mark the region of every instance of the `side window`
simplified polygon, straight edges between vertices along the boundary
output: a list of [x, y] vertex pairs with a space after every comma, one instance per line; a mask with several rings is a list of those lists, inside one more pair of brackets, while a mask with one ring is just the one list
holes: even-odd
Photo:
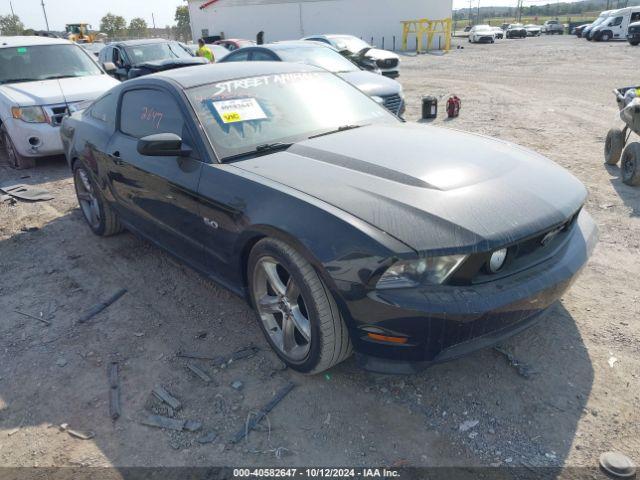
[[260, 50], [256, 50], [251, 53], [250, 59], [253, 61], [276, 61], [276, 59], [271, 53], [264, 51]]
[[640, 20], [640, 12], [633, 12], [631, 16], [631, 22], [635, 22]]
[[612, 23], [611, 25], [613, 26], [617, 26], [621, 25], [623, 18], [624, 17], [616, 17]]
[[112, 49], [111, 47], [105, 47], [100, 51], [99, 58], [100, 64], [111, 61], [109, 58], [110, 58], [110, 53]]
[[248, 61], [250, 51], [239, 51], [235, 53], [228, 55], [225, 59], [225, 61]]
[[123, 97], [120, 115], [120, 130], [125, 134], [139, 139], [145, 136], [162, 133], [173, 133], [182, 137], [185, 124], [181, 110], [173, 98], [165, 92], [157, 90], [141, 89], [126, 92]]
[[112, 132], [115, 128], [115, 120], [117, 108], [117, 97], [114, 93], [109, 93], [96, 101], [91, 107], [89, 111], [90, 117], [103, 123], [109, 127]]

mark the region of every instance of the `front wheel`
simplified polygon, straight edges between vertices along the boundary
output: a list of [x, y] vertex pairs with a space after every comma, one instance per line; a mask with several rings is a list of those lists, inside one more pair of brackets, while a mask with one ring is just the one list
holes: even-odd
[[622, 174], [622, 179], [625, 184], [632, 186], [640, 186], [640, 143], [635, 142], [630, 144], [623, 150], [621, 166]]
[[611, 128], [607, 134], [604, 151], [605, 163], [609, 165], [616, 165], [620, 159], [624, 146], [625, 140], [623, 131], [617, 128]]
[[629, 42], [631, 46], [636, 46], [640, 44], [640, 42], [638, 41], [631, 41]]
[[266, 238], [257, 243], [251, 252], [248, 264], [248, 281], [252, 303], [257, 313], [259, 323], [268, 342], [279, 357], [291, 368], [304, 374], [316, 374], [328, 369], [348, 358], [353, 351], [347, 329], [332, 294], [311, 264], [297, 251], [285, 242], [270, 238]]
[[0, 137], [2, 142], [2, 146], [7, 160], [10, 167], [18, 170], [32, 168], [35, 166], [35, 159], [33, 158], [21, 156], [17, 150], [6, 128], [4, 126], [0, 128]]

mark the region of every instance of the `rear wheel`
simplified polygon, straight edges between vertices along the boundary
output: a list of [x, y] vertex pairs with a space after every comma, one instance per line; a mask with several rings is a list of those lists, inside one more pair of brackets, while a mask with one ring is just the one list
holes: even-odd
[[622, 178], [624, 183], [631, 186], [640, 186], [640, 143], [635, 142], [629, 144], [623, 151], [621, 164]]
[[25, 157], [19, 154], [5, 127], [4, 126], [0, 128], [0, 137], [2, 142], [2, 146], [10, 168], [19, 169], [33, 168], [35, 165], [35, 158]]
[[105, 201], [98, 188], [92, 179], [87, 168], [78, 160], [73, 166], [74, 183], [79, 205], [86, 221], [93, 233], [99, 236], [110, 236], [121, 232], [123, 229], [115, 213]]
[[345, 323], [340, 314], [333, 296], [316, 271], [304, 257], [289, 245], [279, 240], [268, 238], [258, 242], [251, 252], [248, 264], [248, 281], [252, 303], [258, 315], [259, 323], [267, 340], [276, 353], [290, 368], [306, 374], [316, 374], [328, 369], [349, 357], [353, 351]]
[[623, 131], [617, 128], [611, 128], [607, 134], [604, 151], [605, 163], [609, 165], [615, 165], [619, 162], [624, 146], [625, 140]]

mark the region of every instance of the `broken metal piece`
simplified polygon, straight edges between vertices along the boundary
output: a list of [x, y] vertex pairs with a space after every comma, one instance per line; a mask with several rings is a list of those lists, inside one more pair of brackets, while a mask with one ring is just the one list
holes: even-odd
[[69, 435], [82, 440], [89, 440], [95, 437], [95, 433], [93, 432], [82, 432], [70, 429], [66, 430]]
[[213, 359], [213, 366], [218, 367], [230, 362], [248, 358], [255, 356], [259, 352], [259, 348], [252, 344], [250, 344], [236, 351], [229, 356], [218, 356]]
[[178, 431], [182, 431], [185, 425], [185, 421], [166, 417], [157, 415], [149, 415], [146, 419], [141, 422], [144, 425], [153, 427], [173, 430]]
[[245, 427], [238, 431], [232, 441], [233, 445], [239, 442], [243, 439], [253, 430], [254, 430], [264, 417], [274, 409], [291, 391], [296, 385], [290, 382], [279, 391], [276, 394], [269, 403], [262, 408], [245, 426]]
[[187, 358], [203, 360], [215, 360], [216, 357], [207, 356], [206, 354], [190, 353], [179, 351], [176, 354], [177, 357], [182, 358]]
[[210, 376], [205, 372], [201, 369], [195, 365], [191, 363], [188, 363], [186, 367], [202, 380], [206, 383], [208, 383], [212, 380]]
[[120, 399], [120, 391], [118, 371], [118, 363], [112, 362], [109, 366], [108, 370], [109, 384], [110, 388], [109, 395], [109, 408], [110, 416], [113, 420], [117, 420], [121, 416]]
[[0, 190], [11, 196], [22, 200], [33, 201], [47, 201], [56, 198], [47, 191], [47, 190], [30, 185], [24, 184], [5, 184], [0, 186]]
[[14, 312], [33, 319], [34, 319], [43, 323], [47, 326], [51, 326], [51, 322], [50, 321], [43, 318], [38, 317], [27, 313], [16, 310], [13, 311], [16, 311]]
[[107, 308], [127, 293], [127, 289], [121, 289], [104, 302], [96, 304], [90, 309], [79, 319], [79, 323], [85, 323], [93, 317]]
[[178, 399], [174, 397], [161, 386], [156, 386], [152, 391], [153, 395], [161, 401], [169, 405], [172, 409], [179, 410], [181, 407], [181, 403]]

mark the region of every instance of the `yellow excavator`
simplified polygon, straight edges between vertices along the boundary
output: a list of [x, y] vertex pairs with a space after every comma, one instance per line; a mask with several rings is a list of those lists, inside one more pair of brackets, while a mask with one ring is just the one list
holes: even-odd
[[67, 24], [66, 27], [67, 36], [68, 40], [78, 43], [94, 43], [96, 40], [96, 33], [90, 33], [91, 24], [83, 23], [78, 23], [74, 24]]

